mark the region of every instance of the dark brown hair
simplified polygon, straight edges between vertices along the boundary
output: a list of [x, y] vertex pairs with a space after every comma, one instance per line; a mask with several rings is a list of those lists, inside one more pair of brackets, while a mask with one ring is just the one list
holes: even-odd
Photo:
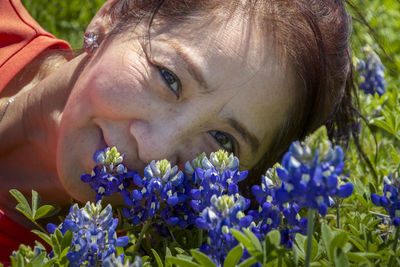
[[241, 10], [247, 10], [249, 15], [257, 18], [258, 23], [257, 27], [265, 31], [265, 35], [272, 34], [274, 43], [280, 50], [294, 65], [298, 76], [304, 85], [301, 93], [293, 110], [293, 115], [285, 121], [269, 150], [251, 171], [250, 183], [259, 182], [259, 177], [267, 168], [280, 159], [292, 141], [301, 139], [321, 125], [326, 125], [331, 138], [335, 141], [347, 144], [355, 121], [354, 117], [357, 113], [352, 98], [354, 87], [352, 79], [350, 41], [351, 24], [345, 8], [344, 2], [340, 0], [249, 0], [245, 1], [235, 0], [230, 1], [226, 0], [118, 0], [111, 9], [111, 18], [115, 25], [111, 35], [124, 32], [140, 22], [147, 21], [150, 30], [153, 20], [182, 23], [199, 14], [206, 14], [221, 8], [227, 10], [228, 14], [236, 11], [239, 6]]

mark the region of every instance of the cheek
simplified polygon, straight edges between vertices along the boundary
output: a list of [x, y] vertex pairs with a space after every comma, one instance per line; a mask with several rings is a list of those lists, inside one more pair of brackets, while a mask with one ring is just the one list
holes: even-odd
[[57, 170], [59, 175], [59, 179], [70, 196], [80, 201], [86, 201], [91, 198], [93, 192], [87, 184], [83, 184], [79, 177], [84, 173], [87, 172], [92, 168], [94, 164], [91, 159], [94, 151], [99, 148], [99, 144], [101, 139], [101, 135], [95, 125], [88, 123], [84, 126], [79, 126], [73, 119], [67, 117], [62, 120], [57, 145]]
[[89, 92], [89, 96], [96, 111], [100, 115], [108, 114], [110, 117], [114, 116], [118, 116], [122, 114], [132, 112], [135, 108], [132, 106], [148, 102], [149, 94], [149, 86], [148, 81], [150, 80], [148, 71], [144, 65], [140, 62], [136, 66], [117, 64], [104, 64], [96, 66], [92, 71], [90, 76], [92, 77], [88, 82], [87, 88]]

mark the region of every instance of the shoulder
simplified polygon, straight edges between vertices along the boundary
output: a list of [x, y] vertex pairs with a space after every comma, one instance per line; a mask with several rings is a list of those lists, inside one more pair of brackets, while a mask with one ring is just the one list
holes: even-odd
[[64, 58], [70, 59], [73, 57], [71, 47], [66, 41], [58, 39], [51, 34], [45, 31], [28, 13], [19, 0], [0, 0], [0, 84], [0, 92], [7, 84], [30, 63], [40, 55], [47, 50], [60, 50], [65, 51]]

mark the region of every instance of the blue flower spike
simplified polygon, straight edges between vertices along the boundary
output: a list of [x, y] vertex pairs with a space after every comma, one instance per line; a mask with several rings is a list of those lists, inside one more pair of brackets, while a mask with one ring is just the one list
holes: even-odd
[[142, 178], [137, 175], [133, 178], [133, 182], [139, 189], [133, 190], [131, 194], [124, 194], [124, 201], [129, 207], [124, 210], [125, 216], [135, 225], [145, 222], [146, 220], [155, 216], [159, 216], [169, 225], [176, 225], [185, 226], [189, 223], [188, 220], [193, 216], [187, 216], [186, 210], [188, 210], [187, 195], [190, 191], [187, 187], [187, 183], [183, 172], [179, 171], [177, 166], [171, 166], [170, 162], [166, 160], [153, 161], [144, 169], [144, 177]]
[[[100, 201], [96, 204], [88, 202], [83, 208], [79, 208], [77, 203], [70, 208], [70, 211], [63, 223], [57, 227], [64, 235], [66, 231], [70, 231], [73, 233], [72, 244], [67, 256], [71, 267], [84, 265], [91, 266], [97, 266], [102, 262], [107, 261], [109, 257], [113, 257], [116, 256], [116, 247], [122, 247], [127, 245], [129, 241], [129, 237], [127, 236], [117, 237], [116, 230], [118, 219], [114, 219], [113, 216], [111, 205], [108, 205], [103, 209]], [[55, 229], [54, 224], [50, 224], [46, 227], [49, 231], [54, 233]]]
[[248, 206], [245, 198], [239, 195], [229, 195], [225, 194], [220, 196], [213, 195], [210, 200], [211, 204], [202, 211], [200, 217], [195, 220], [196, 227], [208, 231], [208, 241], [201, 251], [205, 253], [205, 246], [207, 250], [212, 249], [208, 253], [215, 261], [221, 265], [229, 251], [238, 244], [238, 242], [229, 231], [233, 228], [239, 230], [243, 228], [250, 228], [254, 226], [253, 217], [244, 213]]
[[371, 195], [371, 199], [374, 205], [383, 207], [388, 213], [393, 223], [396, 227], [400, 225], [400, 179], [397, 172], [394, 174], [390, 173], [387, 177], [385, 175], [384, 180], [383, 194], [382, 196], [372, 193]]
[[114, 255], [113, 255], [109, 257], [104, 261], [102, 266], [105, 267], [141, 267], [142, 265], [142, 260], [140, 256], [136, 256], [134, 262], [132, 263], [129, 262], [124, 260], [124, 254], [122, 254], [117, 257]]
[[92, 170], [91, 174], [84, 174], [80, 177], [82, 181], [89, 184], [96, 193], [95, 201], [101, 200], [103, 196], [110, 196], [115, 193], [122, 192], [120, 193], [126, 194], [127, 192], [126, 188], [130, 185], [129, 179], [128, 178], [137, 174], [133, 171], [128, 172], [127, 168], [123, 165], [123, 155], [120, 154], [115, 147], [111, 148], [107, 148], [98, 150], [94, 153], [93, 158], [94, 162], [97, 164]]
[[[304, 229], [305, 220], [294, 220], [293, 216], [297, 213], [298, 207], [303, 207], [308, 208], [307, 223], [307, 240], [312, 240], [314, 214], [316, 210], [321, 216], [325, 216], [332, 202], [332, 198], [345, 198], [350, 196], [353, 191], [353, 185], [350, 183], [345, 183], [341, 178], [341, 174], [344, 166], [343, 159], [343, 149], [339, 146], [333, 146], [329, 140], [325, 126], [318, 129], [303, 142], [293, 142], [289, 150], [284, 156], [282, 160], [282, 167], [275, 170], [282, 182], [279, 188], [276, 189], [271, 193], [278, 206], [293, 205], [299, 205], [290, 207], [289, 210], [283, 210], [285, 216], [291, 224], [296, 224], [303, 225]], [[310, 263], [312, 241], [307, 243], [305, 266], [308, 267]], [[281, 231], [283, 241], [292, 235], [287, 231]], [[299, 226], [294, 227], [303, 232]], [[286, 246], [292, 243], [285, 241]]]
[[248, 172], [246, 171], [239, 172], [239, 160], [234, 155], [220, 149], [219, 151], [211, 153], [208, 158], [204, 153], [191, 162], [187, 162], [185, 166], [185, 171], [191, 178], [189, 182], [190, 186], [189, 194], [190, 208], [193, 223], [201, 229], [207, 230], [208, 234], [207, 242], [200, 247], [200, 251], [209, 255], [218, 266], [222, 266], [227, 254], [238, 242], [230, 232], [232, 228], [239, 230], [246, 228], [250, 229], [255, 226], [254, 219], [250, 214], [245, 214], [250, 204], [249, 200], [240, 195], [238, 183], [246, 179]]
[[187, 175], [191, 176], [195, 174], [195, 170], [198, 168], [202, 168], [202, 162], [205, 157], [207, 157], [205, 152], [204, 152], [198, 156], [190, 162], [191, 161], [187, 161], [185, 165], [185, 171]]
[[[255, 184], [252, 188], [252, 192], [259, 204], [258, 210], [253, 210], [248, 213], [257, 220], [256, 227], [252, 228], [253, 233], [260, 239], [274, 229], [280, 230], [281, 236], [281, 244], [291, 248], [293, 244], [296, 233], [300, 232], [300, 233], [305, 234], [307, 229], [306, 230], [307, 218], [301, 218], [298, 213], [302, 208], [294, 202], [280, 204], [282, 199], [289, 200], [289, 194], [287, 194], [285, 190], [281, 190], [282, 183], [276, 171], [283, 167], [277, 163], [271, 168], [266, 171], [265, 175], [262, 175], [261, 186]], [[280, 224], [283, 219], [288, 222], [286, 224]]]
[[317, 210], [323, 217], [327, 212], [327, 208], [331, 205], [332, 197], [341, 198], [347, 198], [353, 193], [353, 185], [350, 183], [345, 183], [341, 176], [344, 164], [343, 161], [343, 149], [339, 146], [333, 147], [327, 136], [326, 127], [321, 127], [304, 141], [303, 143], [297, 142], [292, 143], [290, 149], [284, 156], [282, 162], [282, 167], [276, 170], [277, 174], [282, 181], [281, 187], [275, 190], [275, 198], [279, 204], [289, 203], [293, 201], [302, 207], [306, 207]]
[[386, 84], [384, 71], [385, 69], [379, 57], [373, 50], [370, 46], [367, 46], [362, 49], [367, 54], [367, 58], [365, 62], [362, 60], [358, 60], [358, 71], [360, 72], [360, 76], [361, 82], [359, 86], [359, 89], [364, 91], [367, 94], [375, 95], [373, 94], [377, 93], [381, 97], [386, 91]]

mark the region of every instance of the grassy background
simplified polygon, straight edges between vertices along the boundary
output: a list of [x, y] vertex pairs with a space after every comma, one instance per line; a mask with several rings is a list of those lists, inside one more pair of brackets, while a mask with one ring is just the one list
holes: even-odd
[[87, 1], [77, 0], [21, 0], [24, 5], [29, 12], [39, 23], [43, 28], [56, 36], [69, 42], [75, 50], [82, 47], [83, 35], [87, 26], [97, 11], [106, 0], [91, 0]]
[[[353, 0], [354, 8], [350, 5], [347, 7], [352, 14], [354, 27], [352, 40], [355, 53], [358, 57], [361, 52], [359, 48], [368, 44], [376, 47], [377, 52], [382, 58], [384, 65], [387, 66], [389, 74], [395, 76], [399, 73], [400, 69], [400, 0]], [[45, 29], [61, 39], [67, 40], [71, 44], [73, 48], [80, 48], [82, 44], [82, 40], [85, 29], [93, 16], [106, 0], [90, 0], [86, 1], [76, 0], [21, 0], [29, 12]]]

